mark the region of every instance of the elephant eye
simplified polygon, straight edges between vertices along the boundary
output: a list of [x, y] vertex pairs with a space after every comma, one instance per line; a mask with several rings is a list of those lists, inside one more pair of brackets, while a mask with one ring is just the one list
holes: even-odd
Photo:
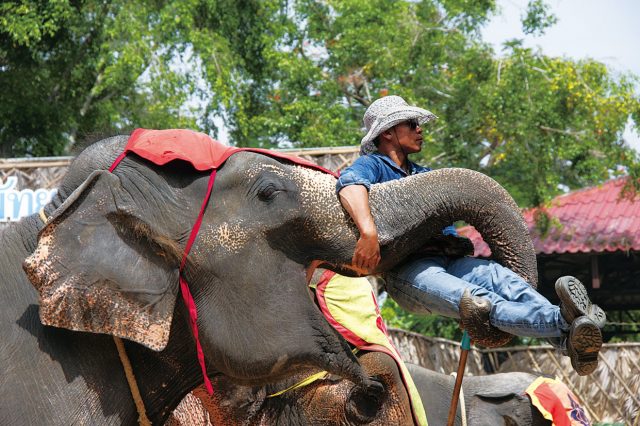
[[258, 198], [262, 201], [269, 201], [273, 200], [278, 193], [281, 192], [273, 183], [268, 183], [260, 188], [258, 192]]

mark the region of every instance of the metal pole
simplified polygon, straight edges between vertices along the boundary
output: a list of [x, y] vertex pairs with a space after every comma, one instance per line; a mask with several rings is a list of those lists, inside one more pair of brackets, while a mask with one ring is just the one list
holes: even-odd
[[466, 364], [467, 357], [470, 349], [471, 344], [469, 336], [466, 330], [463, 333], [461, 345], [461, 354], [458, 367], [455, 384], [450, 407], [447, 426], [454, 426], [461, 386]]

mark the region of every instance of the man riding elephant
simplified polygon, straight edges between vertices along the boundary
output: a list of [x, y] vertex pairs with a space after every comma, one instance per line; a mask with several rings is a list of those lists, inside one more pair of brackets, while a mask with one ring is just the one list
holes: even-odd
[[[454, 226], [448, 226], [442, 231], [440, 253], [424, 251], [385, 274], [387, 289], [391, 296], [408, 309], [425, 313], [432, 312], [460, 319], [472, 336], [480, 332], [471, 316], [478, 315], [473, 305], [483, 307], [488, 327], [498, 333], [502, 332], [523, 336], [550, 338], [551, 343], [568, 352], [573, 367], [579, 375], [588, 375], [596, 369], [602, 340], [601, 330], [606, 320], [605, 311], [590, 302], [585, 287], [574, 277], [561, 277], [554, 286], [561, 302], [559, 306], [553, 305], [519, 275], [495, 262], [463, 256], [468, 252], [469, 242], [457, 236]], [[360, 233], [353, 257], [353, 265], [363, 273], [375, 269], [381, 259], [377, 227], [369, 207], [369, 188], [374, 184], [400, 179], [407, 176], [429, 172], [430, 168], [422, 167], [408, 160], [408, 156], [421, 150], [423, 142], [422, 125], [437, 117], [426, 109], [410, 106], [400, 96], [387, 96], [373, 102], [365, 112], [364, 121], [367, 132], [361, 142], [361, 156], [354, 164], [343, 171], [337, 183], [337, 191], [341, 202], [356, 224]], [[452, 249], [450, 255], [441, 255]]]
[[[111, 335], [123, 338], [147, 415], [154, 424], [162, 424], [185, 394], [203, 382], [201, 360], [214, 384], [222, 377], [234, 384], [259, 388], [257, 395], [286, 424], [311, 423], [300, 411], [290, 410], [298, 391], [313, 399], [321, 413], [328, 406], [362, 423], [399, 424], [391, 414], [402, 409], [403, 419], [412, 420], [391, 359], [374, 352], [355, 357], [346, 341], [332, 328], [309, 297], [306, 272], [315, 265], [342, 273], [353, 272], [352, 258], [359, 232], [335, 196], [336, 178], [320, 169], [265, 153], [235, 150], [223, 158], [203, 155], [229, 150], [204, 135], [188, 131], [140, 131], [130, 136], [101, 141], [87, 148], [73, 163], [54, 201], [41, 212], [0, 232], [2, 288], [0, 295], [0, 361], [7, 366], [0, 378], [0, 424], [99, 424], [135, 424], [138, 414]], [[491, 179], [472, 170], [446, 169], [372, 186], [369, 194], [384, 256], [375, 272], [387, 272], [455, 220], [466, 220], [482, 233], [498, 261], [525, 277], [535, 273], [535, 252], [519, 246], [529, 238], [523, 219], [507, 192]], [[263, 395], [288, 388], [301, 376], [322, 370], [330, 375], [315, 386], [340, 391], [326, 399], [309, 387], [267, 400]], [[185, 281], [188, 285], [191, 304], [175, 303]], [[236, 405], [240, 413], [248, 414], [244, 398]], [[452, 181], [468, 190], [446, 191]], [[197, 352], [198, 335], [202, 352]]]

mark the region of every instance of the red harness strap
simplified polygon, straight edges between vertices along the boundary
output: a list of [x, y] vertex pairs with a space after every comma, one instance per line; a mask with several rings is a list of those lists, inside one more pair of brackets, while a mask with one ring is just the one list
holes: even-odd
[[197, 219], [192, 229], [189, 239], [185, 248], [184, 254], [180, 266], [180, 276], [179, 281], [184, 302], [189, 311], [190, 322], [195, 341], [196, 341], [197, 355], [202, 371], [205, 387], [211, 396], [213, 393], [213, 388], [207, 374], [204, 356], [199, 337], [197, 322], [197, 309], [187, 283], [183, 276], [183, 272], [187, 257], [199, 231], [202, 221], [204, 212], [208, 203], [214, 184], [216, 173], [214, 168], [209, 178], [207, 192], [205, 196]]
[[[213, 393], [213, 388], [207, 374], [204, 355], [199, 338], [197, 322], [197, 310], [195, 302], [191, 294], [188, 284], [183, 276], [183, 272], [189, 252], [198, 234], [206, 207], [208, 203], [214, 184], [217, 169], [213, 169], [210, 175], [206, 194], [196, 221], [191, 231], [190, 236], [185, 248], [179, 271], [179, 280], [182, 296], [189, 313], [189, 320], [194, 338], [196, 343], [197, 357], [202, 371], [205, 387], [211, 396]], [[109, 169], [111, 173], [126, 156], [127, 150], [120, 154]]]

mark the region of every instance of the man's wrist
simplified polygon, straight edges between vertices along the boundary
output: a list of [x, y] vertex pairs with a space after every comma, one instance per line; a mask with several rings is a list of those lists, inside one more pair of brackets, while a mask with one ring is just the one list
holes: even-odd
[[376, 239], [377, 241], [378, 235], [377, 230], [374, 224], [373, 226], [367, 227], [360, 230], [360, 234], [361, 238], [368, 239]]

